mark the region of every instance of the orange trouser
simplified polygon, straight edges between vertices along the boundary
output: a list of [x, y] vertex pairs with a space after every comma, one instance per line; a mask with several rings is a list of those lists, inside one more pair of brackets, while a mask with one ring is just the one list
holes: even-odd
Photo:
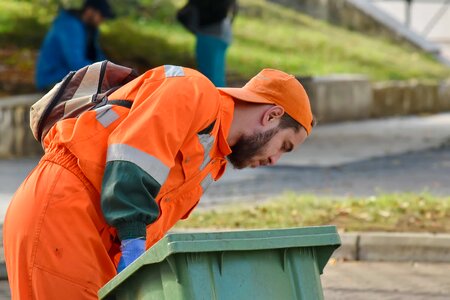
[[97, 290], [117, 273], [111, 258], [117, 248], [112, 235], [100, 212], [99, 195], [77, 166], [77, 159], [62, 147], [47, 153], [17, 191], [8, 209], [4, 224], [4, 245], [6, 265], [11, 289], [12, 299], [30, 299], [63, 300], [97, 299]]

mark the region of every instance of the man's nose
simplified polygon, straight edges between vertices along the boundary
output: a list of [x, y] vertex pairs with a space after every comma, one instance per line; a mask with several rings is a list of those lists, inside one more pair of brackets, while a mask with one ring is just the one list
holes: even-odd
[[276, 164], [276, 163], [280, 158], [282, 154], [281, 152], [280, 152], [276, 154], [271, 156], [268, 158], [269, 162], [269, 165], [273, 165]]

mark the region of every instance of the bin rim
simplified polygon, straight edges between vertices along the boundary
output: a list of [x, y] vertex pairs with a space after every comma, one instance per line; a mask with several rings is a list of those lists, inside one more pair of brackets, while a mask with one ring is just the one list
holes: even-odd
[[336, 226], [317, 226], [293, 228], [269, 229], [258, 229], [235, 231], [197, 232], [169, 233], [149, 249], [130, 265], [98, 291], [99, 296], [105, 296], [116, 286], [124, 281], [139, 269], [146, 265], [158, 263], [177, 253], [193, 253], [243, 251], [248, 251], [289, 248], [324, 247], [335, 249], [341, 245], [341, 241]]

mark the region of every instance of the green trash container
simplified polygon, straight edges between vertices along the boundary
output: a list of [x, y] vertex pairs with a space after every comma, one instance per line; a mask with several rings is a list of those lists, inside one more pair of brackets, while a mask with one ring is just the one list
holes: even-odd
[[320, 226], [287, 229], [239, 231], [204, 233], [172, 233], [167, 235], [133, 263], [100, 289], [98, 294], [100, 299], [115, 300], [135, 299], [162, 300], [241, 300], [281, 300], [297, 299], [306, 300], [324, 299], [320, 278], [323, 269], [334, 250], [340, 245], [340, 239], [335, 226]]

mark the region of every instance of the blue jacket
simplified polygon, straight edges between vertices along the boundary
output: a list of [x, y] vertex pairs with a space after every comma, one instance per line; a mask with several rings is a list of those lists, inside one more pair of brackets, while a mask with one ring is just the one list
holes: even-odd
[[53, 23], [43, 42], [38, 59], [36, 67], [36, 84], [39, 89], [47, 89], [57, 83], [72, 70], [77, 70], [96, 61], [100, 61], [105, 59], [104, 55], [99, 46], [98, 39], [98, 30], [94, 30], [94, 37], [93, 37], [96, 56], [95, 61], [87, 58], [88, 36], [88, 27], [75, 15], [62, 9]]

